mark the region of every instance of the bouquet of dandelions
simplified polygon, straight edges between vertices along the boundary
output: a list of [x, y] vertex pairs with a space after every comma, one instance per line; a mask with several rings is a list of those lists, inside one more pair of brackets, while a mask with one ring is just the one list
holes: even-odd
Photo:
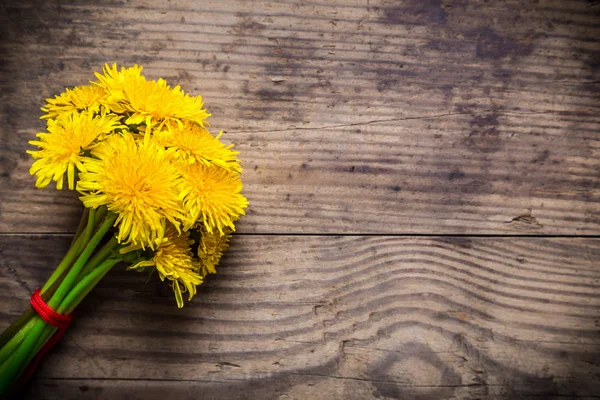
[[142, 67], [120, 68], [107, 65], [90, 85], [76, 87], [46, 101], [42, 118], [47, 120], [47, 132], [37, 134], [38, 140], [29, 142], [39, 149], [27, 151], [35, 160], [29, 172], [37, 177], [36, 187], [43, 188], [54, 181], [58, 190], [62, 190], [65, 180], [69, 190], [77, 190], [85, 207], [81, 222], [68, 252], [41, 290], [36, 290], [31, 300], [32, 307], [0, 336], [0, 399], [19, 381], [24, 381], [41, 356], [63, 333], [72, 312], [91, 290], [116, 263], [125, 262], [133, 270], [152, 268], [162, 280], [170, 281], [178, 307], [184, 306], [184, 297], [191, 299], [207, 274], [212, 273], [226, 248], [236, 220], [243, 214], [248, 202], [242, 194], [241, 167], [232, 145], [224, 145], [208, 131], [205, 119], [210, 116], [204, 108], [201, 97], [185, 94], [179, 86], [172, 88], [162, 79], [152, 82], [141, 75]]

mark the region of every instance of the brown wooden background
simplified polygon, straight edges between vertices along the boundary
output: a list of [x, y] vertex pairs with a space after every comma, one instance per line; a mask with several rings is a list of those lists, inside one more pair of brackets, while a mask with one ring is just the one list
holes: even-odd
[[244, 162], [245, 193], [252, 202], [218, 274], [203, 284], [195, 301], [178, 311], [169, 288], [123, 269], [114, 270], [82, 306], [72, 329], [45, 361], [23, 395], [31, 399], [244, 399], [483, 398], [598, 398], [600, 390], [600, 1], [359, 0], [207, 1], [176, 0], [24, 1], [2, 3], [0, 154], [0, 330], [6, 327], [27, 305], [31, 290], [42, 284], [67, 247], [82, 209], [74, 193], [34, 189], [26, 143], [45, 126], [38, 118], [44, 98], [90, 80], [105, 62], [144, 65], [148, 77], [165, 79], [205, 98], [214, 130], [225, 129], [224, 139], [235, 142]]

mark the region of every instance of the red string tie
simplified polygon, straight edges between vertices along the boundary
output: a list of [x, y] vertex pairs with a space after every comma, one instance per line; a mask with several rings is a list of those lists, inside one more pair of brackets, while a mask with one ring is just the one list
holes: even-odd
[[29, 380], [44, 355], [59, 341], [66, 331], [70, 324], [72, 319], [72, 315], [64, 315], [59, 313], [54, 310], [42, 299], [40, 287], [34, 291], [34, 292], [30, 299], [30, 303], [34, 310], [38, 313], [42, 320], [58, 329], [58, 331], [49, 339], [32, 360], [21, 376], [18, 387], [22, 385]]
[[43, 300], [41, 296], [41, 291], [38, 287], [34, 292], [30, 300], [30, 302], [33, 308], [39, 315], [43, 320], [49, 324], [58, 328], [59, 332], [57, 332], [57, 336], [60, 332], [61, 336], [69, 326], [72, 319], [72, 315], [66, 315], [60, 314], [54, 310]]

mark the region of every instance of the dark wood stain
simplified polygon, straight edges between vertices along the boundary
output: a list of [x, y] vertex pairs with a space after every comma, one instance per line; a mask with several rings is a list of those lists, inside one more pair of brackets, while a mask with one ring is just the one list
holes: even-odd
[[502, 36], [488, 28], [484, 28], [476, 31], [469, 32], [469, 36], [476, 36], [476, 41], [475, 56], [483, 59], [494, 60], [505, 58], [510, 56], [515, 57], [525, 56], [530, 55], [533, 49], [530, 44], [523, 44], [511, 39]]
[[431, 24], [437, 24], [444, 25], [446, 22], [446, 11], [441, 0], [410, 0], [401, 2], [401, 6], [390, 6], [383, 8], [383, 17], [380, 19], [381, 23], [398, 25], [411, 24], [420, 24], [424, 25]]
[[464, 143], [471, 149], [485, 153], [493, 153], [499, 151], [503, 144], [503, 140], [498, 129], [499, 124], [498, 119], [498, 114], [494, 113], [491, 113], [487, 115], [477, 115], [473, 117], [469, 123], [472, 130], [466, 138], [465, 137]]

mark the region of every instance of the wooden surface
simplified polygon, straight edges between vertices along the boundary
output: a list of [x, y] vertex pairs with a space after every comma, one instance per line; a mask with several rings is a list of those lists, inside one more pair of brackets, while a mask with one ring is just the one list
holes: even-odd
[[[108, 275], [78, 313], [76, 324], [38, 372], [29, 392], [31, 398], [64, 399], [65, 393], [74, 398], [221, 398], [404, 398], [496, 398], [572, 396], [593, 396], [599, 394], [600, 296], [600, 241], [596, 239], [497, 238], [321, 236], [237, 236], [219, 274], [202, 286], [196, 299], [182, 310], [175, 309], [170, 289], [159, 283], [144, 284], [145, 275], [119, 269]], [[3, 235], [0, 260], [9, 272], [0, 282], [3, 320], [15, 315], [26, 306], [31, 289], [41, 284], [70, 241], [69, 236], [43, 235]]]
[[279, 2], [118, 0], [110, 1], [4, 1], [1, 6], [0, 85], [0, 330], [26, 307], [30, 291], [42, 284], [66, 249], [82, 209], [74, 193], [34, 189], [26, 143], [45, 127], [38, 119], [44, 98], [91, 79], [104, 62], [142, 63], [149, 78], [163, 77], [204, 98], [215, 130], [224, 129], [244, 160], [245, 193], [251, 204], [218, 274], [210, 278], [191, 305], [177, 311], [168, 288], [137, 273], [115, 270], [87, 300], [67, 336], [46, 359], [24, 394], [28, 399], [128, 399], [201, 398], [292, 399], [599, 398], [600, 383], [600, 3], [596, 1], [285, 0]]

